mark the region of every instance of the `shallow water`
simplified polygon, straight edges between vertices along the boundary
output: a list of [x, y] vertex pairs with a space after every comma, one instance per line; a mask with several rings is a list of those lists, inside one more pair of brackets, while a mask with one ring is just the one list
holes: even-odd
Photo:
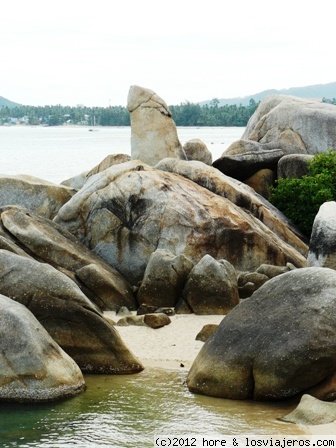
[[186, 370], [165, 370], [157, 368], [149, 368], [139, 374], [123, 376], [103, 376], [94, 375], [86, 376], [87, 391], [72, 399], [58, 403], [39, 405], [22, 405], [0, 404], [0, 439], [2, 448], [15, 447], [67, 448], [78, 447], [88, 448], [109, 447], [121, 448], [136, 447], [152, 447], [154, 435], [174, 434], [179, 436], [188, 434], [199, 435], [218, 435], [261, 434], [276, 435], [304, 433], [299, 426], [281, 422], [277, 418], [287, 414], [295, 407], [295, 403], [258, 403], [250, 401], [235, 401], [207, 397], [190, 393], [185, 385]]

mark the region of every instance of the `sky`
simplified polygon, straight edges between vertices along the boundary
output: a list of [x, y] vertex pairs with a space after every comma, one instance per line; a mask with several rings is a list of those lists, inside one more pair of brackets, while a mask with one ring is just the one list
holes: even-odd
[[75, 106], [79, 104], [104, 107], [120, 105], [126, 106], [129, 87], [135, 84], [151, 89], [170, 105], [224, 98], [241, 97], [269, 89], [278, 89], [328, 83], [336, 81], [334, 0], [321, 0], [317, 2], [249, 0], [191, 0], [154, 1], [150, 0], [59, 0], [52, 2], [37, 0], [7, 0], [1, 5], [0, 28], [0, 96], [19, 103], [36, 106], [52, 105]]

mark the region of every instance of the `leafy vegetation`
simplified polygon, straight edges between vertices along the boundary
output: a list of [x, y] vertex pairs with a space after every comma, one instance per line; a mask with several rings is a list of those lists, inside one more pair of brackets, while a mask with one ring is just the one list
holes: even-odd
[[276, 186], [272, 190], [270, 201], [274, 205], [280, 210], [308, 237], [310, 236], [314, 220], [319, 208], [324, 202], [336, 200], [336, 152], [330, 149], [328, 152], [315, 155], [312, 160], [308, 162], [309, 168], [309, 174], [299, 178], [295, 178], [279, 179]]
[[[130, 115], [126, 107], [118, 106], [114, 106], [105, 108], [101, 107], [95, 107], [91, 108], [83, 106], [72, 107], [57, 105], [53, 106], [36, 107], [32, 106], [0, 107], [0, 124], [13, 124], [17, 123], [33, 125], [47, 125], [51, 126], [67, 124], [110, 126], [130, 126]], [[209, 105], [202, 105], [187, 102], [176, 106], [170, 106], [172, 116], [177, 126], [245, 126], [258, 105], [255, 101], [251, 100], [248, 107], [234, 105], [218, 107], [218, 100], [214, 99]]]

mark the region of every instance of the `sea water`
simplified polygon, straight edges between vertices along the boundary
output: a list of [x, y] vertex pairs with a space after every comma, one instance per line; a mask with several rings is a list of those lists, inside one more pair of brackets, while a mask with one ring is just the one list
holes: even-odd
[[[77, 126], [44, 127], [39, 126], [0, 126], [0, 174], [27, 174], [57, 183], [89, 170], [99, 163], [109, 154], [131, 154], [131, 146], [130, 142], [131, 134], [130, 127], [96, 127], [92, 128]], [[244, 127], [177, 127], [178, 135], [182, 144], [189, 140], [197, 138], [201, 139], [212, 153], [214, 160], [218, 158], [233, 141], [237, 140], [243, 135]]]
[[[27, 405], [0, 403], [0, 447], [81, 448], [116, 447], [153, 447], [153, 435], [173, 434], [182, 436], [188, 434], [209, 435], [268, 434], [299, 434], [303, 432], [300, 427], [277, 420], [296, 406], [296, 402], [260, 403], [219, 399], [192, 394], [188, 390], [185, 383], [187, 373], [186, 369], [168, 370], [149, 368], [136, 375], [110, 376], [86, 375], [87, 391], [74, 398], [54, 403]], [[123, 153], [130, 154], [130, 127], [95, 128], [91, 131], [84, 127], [0, 127], [0, 172], [4, 174], [28, 174], [57, 183], [90, 169], [110, 154]], [[177, 128], [181, 143], [194, 138], [201, 138], [212, 153], [215, 161], [231, 143], [241, 137], [244, 128]]]

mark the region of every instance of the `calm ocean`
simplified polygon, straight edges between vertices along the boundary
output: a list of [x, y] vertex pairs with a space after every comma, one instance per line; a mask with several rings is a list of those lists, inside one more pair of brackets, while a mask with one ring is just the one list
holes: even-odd
[[[0, 126], [0, 174], [28, 174], [57, 183], [91, 169], [109, 154], [115, 154], [119, 153], [130, 154], [131, 150], [130, 143], [131, 127], [95, 127], [91, 133], [87, 127], [79, 127], [64, 126], [60, 127]], [[182, 144], [191, 139], [198, 138], [204, 142], [213, 155], [213, 160], [219, 157], [232, 142], [239, 139], [245, 129], [241, 127], [178, 127], [179, 138]]]

